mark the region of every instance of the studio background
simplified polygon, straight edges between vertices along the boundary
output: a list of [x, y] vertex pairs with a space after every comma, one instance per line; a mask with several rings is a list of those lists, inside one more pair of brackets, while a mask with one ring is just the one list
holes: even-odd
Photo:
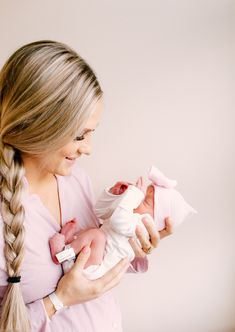
[[51, 39], [64, 42], [76, 49], [95, 70], [105, 93], [105, 111], [100, 125], [93, 136], [93, 154], [89, 157], [83, 156], [79, 162], [91, 176], [97, 198], [103, 188], [121, 180], [133, 182], [142, 174], [146, 180], [147, 170], [150, 165], [155, 165], [169, 177], [178, 180], [177, 188], [191, 205], [197, 210], [198, 214], [190, 218], [169, 237], [163, 240], [157, 250], [149, 257], [150, 267], [146, 274], [126, 275], [116, 291], [122, 307], [124, 332], [235, 332], [235, 281], [234, 236], [235, 232], [234, 215], [235, 180], [234, 127], [235, 120], [234, 105], [234, 28], [235, 2], [228, 0], [165, 0], [137, 1], [131, 0], [107, 1], [43, 0], [39, 1], [21, 0], [0, 0], [0, 63], [1, 67], [10, 54], [23, 44], [40, 39]]

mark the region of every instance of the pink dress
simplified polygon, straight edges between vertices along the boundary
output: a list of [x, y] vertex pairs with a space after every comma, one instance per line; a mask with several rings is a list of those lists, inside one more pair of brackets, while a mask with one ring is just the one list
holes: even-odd
[[[25, 227], [26, 231], [25, 246], [25, 256], [22, 264], [21, 275], [22, 276], [20, 285], [22, 288], [23, 296], [28, 309], [32, 332], [112, 332], [122, 332], [120, 308], [113, 294], [112, 290], [97, 299], [80, 304], [71, 306], [56, 313], [50, 319], [46, 313], [42, 299], [55, 290], [58, 282], [62, 275], [61, 265], [57, 265], [52, 262], [48, 241], [55, 233], [60, 231], [60, 227], [49, 211], [43, 204], [38, 195], [26, 193], [23, 198], [23, 204], [25, 208]], [[94, 195], [90, 180], [83, 168], [76, 164], [72, 170], [71, 175], [67, 176], [57, 176], [63, 224], [75, 217], [78, 221], [78, 230], [99, 226], [99, 220], [94, 211]], [[0, 215], [0, 302], [2, 298], [7, 284], [6, 280], [7, 276], [5, 266], [5, 260], [3, 252], [4, 243], [3, 234], [3, 222]], [[148, 267], [148, 263], [147, 259], [135, 259], [130, 266], [129, 272], [145, 272]], [[25, 186], [28, 186], [26, 178], [24, 178]]]

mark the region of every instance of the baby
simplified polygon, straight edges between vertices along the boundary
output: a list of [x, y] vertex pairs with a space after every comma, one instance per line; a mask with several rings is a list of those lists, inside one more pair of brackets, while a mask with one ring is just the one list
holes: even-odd
[[169, 180], [162, 172], [152, 165], [148, 173], [148, 177], [151, 182], [145, 193], [143, 188], [142, 179], [140, 177], [135, 185], [125, 182], [117, 182], [113, 187], [104, 190], [94, 207], [95, 213], [101, 220], [102, 226], [96, 230], [95, 228], [76, 232], [77, 227], [75, 219], [63, 225], [61, 232], [54, 235], [49, 242], [53, 261], [57, 264], [63, 263], [64, 273], [72, 266], [73, 260], [83, 247], [87, 244], [91, 246], [91, 255], [83, 271], [86, 276], [90, 279], [97, 279], [119, 262], [123, 257], [128, 257], [131, 262], [134, 258], [134, 252], [129, 242], [130, 237], [136, 237], [135, 231], [138, 224], [141, 228], [147, 237], [148, 233], [142, 222], [142, 218], [148, 218], [151, 223], [159, 230], [165, 229], [164, 219], [170, 215], [174, 226], [181, 224], [187, 216], [196, 212], [184, 199], [180, 193], [174, 189], [177, 183], [175, 180]]

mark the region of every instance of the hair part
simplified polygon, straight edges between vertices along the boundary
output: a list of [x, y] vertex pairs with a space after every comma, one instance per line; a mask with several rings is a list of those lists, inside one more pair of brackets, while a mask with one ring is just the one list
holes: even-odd
[[[49, 40], [41, 40], [24, 45], [13, 53], [6, 62], [0, 72], [0, 179], [1, 201], [1, 213], [4, 224], [3, 232], [5, 241], [4, 252], [6, 264], [6, 271], [9, 277], [19, 276], [21, 265], [24, 255], [24, 241], [25, 237], [24, 220], [24, 208], [22, 202], [22, 196], [24, 188], [23, 179], [25, 172], [21, 152], [34, 156], [59, 149], [76, 134], [81, 133], [97, 102], [103, 94], [94, 72], [88, 64], [75, 51], [65, 44]], [[0, 325], [0, 332], [30, 332], [30, 325], [26, 308], [19, 283], [9, 283], [6, 289], [2, 303]]]

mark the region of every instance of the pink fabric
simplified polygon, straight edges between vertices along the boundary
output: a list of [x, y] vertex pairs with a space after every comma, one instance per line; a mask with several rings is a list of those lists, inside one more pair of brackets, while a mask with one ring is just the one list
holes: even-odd
[[[113, 331], [122, 332], [121, 321], [121, 315], [118, 303], [113, 295], [113, 291], [110, 291], [97, 299], [81, 304], [72, 306], [57, 313], [49, 319], [45, 311], [42, 298], [54, 291], [59, 280], [62, 275], [61, 265], [57, 265], [52, 262], [48, 241], [55, 233], [60, 231], [60, 227], [38, 196], [34, 194], [30, 195], [26, 194], [23, 199], [23, 203], [25, 208], [25, 227], [26, 231], [25, 248], [25, 256], [23, 261], [21, 274], [22, 278], [21, 285], [25, 302], [27, 303], [28, 310], [32, 327], [32, 332], [63, 332], [67, 331], [90, 332], [109, 332]], [[57, 176], [62, 214], [62, 218], [63, 224], [75, 217], [78, 221], [78, 231], [84, 229], [91, 227], [98, 227], [99, 221], [95, 214], [93, 209], [94, 201], [94, 197], [90, 179], [82, 168], [75, 164], [71, 176]], [[5, 261], [3, 251], [3, 222], [0, 216], [0, 301], [4, 293], [7, 276], [5, 270]], [[145, 272], [148, 267], [147, 259], [137, 259], [132, 262], [132, 266], [129, 269], [130, 272]], [[27, 187], [27, 182], [25, 177], [25, 184]]]
[[149, 171], [148, 176], [149, 180], [151, 180], [154, 187], [154, 202], [156, 202], [154, 210], [154, 218], [157, 225], [158, 230], [163, 230], [165, 227], [165, 217], [171, 217], [173, 225], [176, 226], [180, 225], [187, 217], [198, 212], [190, 206], [185, 200], [184, 198], [175, 188], [178, 181], [169, 179], [158, 169], [156, 167], [152, 166]]

